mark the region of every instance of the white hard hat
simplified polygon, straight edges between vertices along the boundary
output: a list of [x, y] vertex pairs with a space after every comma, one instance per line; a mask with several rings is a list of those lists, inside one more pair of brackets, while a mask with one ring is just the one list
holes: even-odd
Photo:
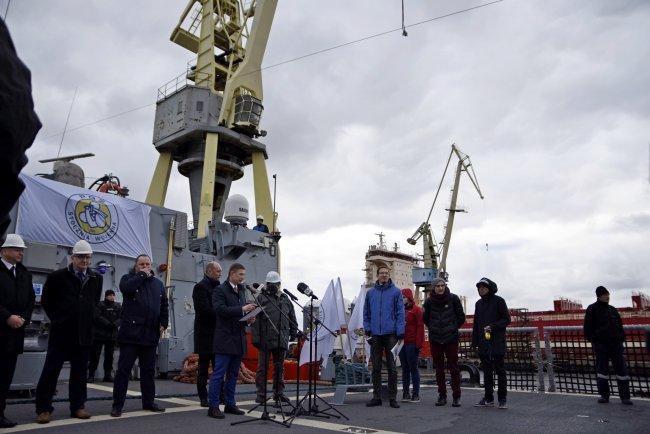
[[257, 220], [263, 220], [263, 216], [261, 214], [257, 216]]
[[73, 255], [86, 254], [92, 254], [93, 252], [91, 246], [87, 241], [83, 240], [79, 240], [73, 247], [72, 253]]
[[281, 281], [280, 275], [275, 271], [269, 271], [267, 274], [266, 278], [266, 282], [269, 283], [280, 283]]
[[21, 248], [25, 250], [26, 246], [21, 236], [17, 234], [7, 234], [6, 239], [2, 246], [0, 247], [5, 248], [11, 247], [16, 248]]

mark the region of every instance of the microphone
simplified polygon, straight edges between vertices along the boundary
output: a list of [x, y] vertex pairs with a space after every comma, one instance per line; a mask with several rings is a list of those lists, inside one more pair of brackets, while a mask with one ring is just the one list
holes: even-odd
[[301, 282], [297, 285], [297, 290], [301, 293], [305, 295], [314, 299], [318, 299], [318, 298], [315, 294], [314, 296], [312, 289], [308, 287], [305, 283]]
[[293, 300], [296, 301], [298, 301], [298, 298], [287, 289], [283, 289], [282, 291]]
[[257, 287], [255, 285], [251, 286], [247, 284], [246, 283], [245, 288], [252, 293], [256, 294], [259, 293], [259, 283]]

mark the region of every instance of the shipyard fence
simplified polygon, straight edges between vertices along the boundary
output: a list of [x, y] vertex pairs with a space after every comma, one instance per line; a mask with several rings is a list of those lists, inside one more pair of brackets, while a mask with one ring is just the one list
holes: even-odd
[[[544, 346], [549, 384], [549, 391], [556, 392], [587, 394], [598, 394], [594, 351], [590, 343], [586, 341], [582, 326], [554, 326], [544, 328]], [[638, 325], [624, 325], [626, 339], [624, 346], [624, 356], [628, 367], [630, 379], [630, 389], [632, 397], [650, 397], [650, 355], [648, 345], [648, 335], [650, 331], [650, 326]], [[611, 368], [609, 372], [611, 393], [617, 396], [618, 390], [615, 374]]]
[[[545, 388], [543, 365], [539, 331], [537, 327], [513, 327], [506, 330], [506, 353], [504, 359], [509, 389], [543, 392]], [[467, 366], [474, 366], [483, 371], [477, 350], [471, 347], [471, 329], [459, 329], [459, 364]], [[494, 385], [497, 385], [496, 372]]]

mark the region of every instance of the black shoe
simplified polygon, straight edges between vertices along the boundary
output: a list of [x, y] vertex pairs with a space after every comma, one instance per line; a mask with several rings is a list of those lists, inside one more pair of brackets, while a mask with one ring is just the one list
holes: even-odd
[[404, 391], [403, 393], [402, 400], [405, 401], [409, 401], [411, 400], [411, 396], [409, 392], [408, 391]]
[[391, 399], [389, 402], [390, 407], [393, 408], [400, 408], [400, 406], [395, 399]]
[[225, 416], [221, 411], [218, 406], [214, 407], [209, 407], [209, 409], [207, 415], [210, 417], [218, 419], [223, 419], [226, 417]]
[[16, 426], [18, 424], [3, 416], [0, 419], [0, 428], [11, 428]]
[[292, 402], [290, 400], [286, 395], [282, 394], [277, 396], [273, 399], [278, 402], [288, 403]]
[[244, 415], [245, 413], [246, 412], [240, 409], [236, 406], [232, 406], [226, 405], [224, 409], [224, 413], [226, 413], [236, 415]]
[[631, 399], [621, 399], [621, 404], [625, 405], [629, 405], [629, 406], [633, 405], [633, 401], [632, 403]]
[[368, 407], [382, 406], [382, 400], [380, 399], [373, 398], [365, 405]]
[[600, 397], [597, 402], [601, 404], [604, 404], [609, 403], [609, 398], [607, 397]]
[[453, 398], [452, 407], [459, 407], [461, 406], [460, 401], [460, 399], [458, 398], [454, 399]]
[[411, 398], [410, 402], [415, 403], [420, 402], [420, 398], [419, 395], [415, 394], [413, 394]]
[[153, 412], [161, 412], [161, 413], [166, 411], [166, 409], [161, 407], [154, 403], [150, 406], [146, 407], [143, 407], [143, 410], [147, 410]]
[[201, 399], [200, 402], [200, 406], [205, 408], [209, 407], [208, 401], [205, 399]]
[[506, 400], [505, 399], [503, 400], [499, 400], [498, 404], [498, 408], [501, 409], [506, 409], [508, 408]]
[[435, 406], [444, 406], [447, 404], [447, 400], [446, 396], [442, 395], [440, 395], [436, 403], [435, 402]]
[[95, 381], [95, 379], [94, 374], [87, 376], [87, 383], [94, 383]]
[[493, 407], [494, 405], [494, 400], [489, 400], [485, 398], [483, 398], [477, 403], [473, 405], [476, 407]]
[[107, 382], [111, 383], [114, 382], [114, 378], [113, 377], [109, 375], [110, 376], [104, 376], [103, 380], [102, 380], [103, 382]]
[[111, 413], [109, 414], [113, 417], [121, 417], [122, 413], [122, 409], [121, 409], [114, 407], [113, 406]]
[[255, 398], [255, 402], [259, 404], [263, 404], [265, 400], [263, 396], [258, 396]]

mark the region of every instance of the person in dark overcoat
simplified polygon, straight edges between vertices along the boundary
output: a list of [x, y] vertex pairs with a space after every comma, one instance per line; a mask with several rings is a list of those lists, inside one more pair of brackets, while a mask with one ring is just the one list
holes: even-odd
[[55, 393], [59, 375], [65, 361], [70, 361], [69, 398], [70, 416], [81, 419], [88, 419], [91, 415], [85, 408], [87, 389], [87, 375], [89, 355], [92, 347], [93, 330], [95, 310], [102, 293], [103, 277], [89, 267], [92, 259], [92, 248], [86, 240], [80, 240], [73, 247], [70, 266], [49, 274], [43, 287], [41, 298], [41, 304], [50, 322], [50, 330], [47, 353], [42, 372], [37, 385], [35, 394], [37, 423], [49, 423], [53, 412], [52, 399]]
[[130, 373], [137, 357], [140, 371], [140, 390], [142, 394], [142, 409], [154, 412], [162, 412], [166, 410], [154, 403], [155, 395], [155, 373], [156, 351], [161, 334], [165, 331], [168, 325], [168, 300], [164, 284], [153, 274], [151, 258], [144, 254], [137, 257], [134, 268], [122, 277], [120, 283], [120, 289], [123, 295], [122, 314], [117, 338], [120, 349], [117, 371], [115, 377], [113, 391], [113, 404], [111, 416], [120, 418], [126, 395]]
[[219, 286], [222, 272], [222, 267], [217, 261], [211, 261], [206, 264], [205, 275], [203, 279], [194, 286], [192, 296], [195, 311], [194, 328], [194, 351], [198, 356], [197, 389], [201, 407], [208, 407], [207, 394], [207, 383], [208, 379], [209, 365], [211, 364], [214, 371], [214, 351], [213, 346], [216, 315], [212, 302], [212, 298], [215, 288]]
[[[227, 280], [215, 289], [213, 293], [213, 305], [216, 312], [215, 331], [213, 345], [215, 356], [215, 367], [210, 380], [208, 397], [209, 401], [208, 417], [223, 419], [226, 413], [240, 415], [245, 413], [236, 406], [235, 395], [236, 385], [242, 358], [247, 348], [245, 333], [246, 321], [239, 321], [247, 314], [256, 309], [256, 304], [246, 303], [246, 290], [243, 284], [246, 274], [245, 267], [237, 262], [230, 266]], [[224, 393], [224, 413], [219, 409], [220, 393], [225, 380]], [[252, 324], [255, 318], [248, 319], [248, 324]]]
[[32, 284], [32, 274], [22, 265], [23, 253], [26, 247], [21, 237], [16, 234], [8, 234], [0, 250], [0, 406], [0, 428], [11, 428], [17, 424], [5, 416], [6, 401], [15, 370], [18, 355], [22, 353], [26, 326], [30, 323], [35, 300], [35, 295]]

